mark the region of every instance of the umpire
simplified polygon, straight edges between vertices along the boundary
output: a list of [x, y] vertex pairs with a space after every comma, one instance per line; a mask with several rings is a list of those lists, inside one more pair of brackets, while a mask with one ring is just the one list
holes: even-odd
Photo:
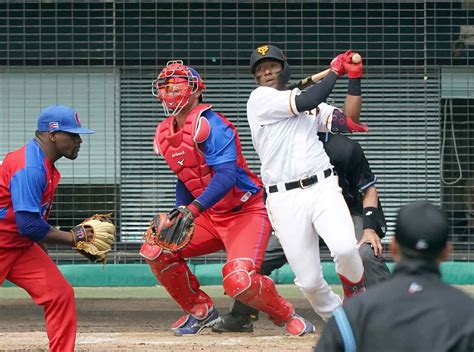
[[[357, 240], [360, 245], [359, 250], [364, 266], [364, 274], [367, 288], [390, 277], [390, 272], [385, 262], [381, 240], [385, 235], [386, 225], [383, 212], [375, 185], [377, 178], [372, 172], [363, 150], [358, 142], [341, 134], [320, 133], [319, 138], [324, 143], [324, 147], [337, 174], [342, 192], [351, 214], [354, 223]], [[258, 312], [238, 301], [234, 301], [229, 313], [221, 316], [219, 322], [211, 329], [215, 332], [253, 332], [253, 321], [257, 319]], [[269, 241], [261, 268], [261, 273], [268, 276], [274, 270], [284, 265], [287, 261], [281, 245], [277, 238], [272, 235]]]
[[353, 298], [345, 305], [337, 309], [325, 328], [315, 350], [317, 352], [332, 351], [419, 351], [474, 351], [474, 301], [465, 294], [441, 281], [439, 265], [448, 255], [451, 249], [448, 239], [448, 221], [445, 213], [436, 206], [426, 202], [415, 202], [404, 206], [399, 210], [396, 225], [395, 235], [390, 247], [393, 257], [398, 263], [395, 268], [393, 278], [362, 294]]

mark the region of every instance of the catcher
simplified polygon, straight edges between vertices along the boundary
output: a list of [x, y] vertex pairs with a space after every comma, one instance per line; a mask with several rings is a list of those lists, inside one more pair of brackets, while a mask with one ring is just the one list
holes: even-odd
[[260, 267], [271, 230], [270, 224], [263, 201], [261, 180], [247, 168], [235, 127], [222, 115], [212, 110], [211, 105], [202, 103], [201, 91], [205, 86], [199, 74], [181, 61], [169, 61], [153, 84], [153, 93], [162, 103], [167, 118], [157, 126], [154, 142], [154, 152], [163, 156], [169, 166], [178, 177], [176, 188], [176, 207], [168, 214], [159, 214], [154, 217], [146, 234], [140, 253], [146, 260], [156, 278], [182, 308], [186, 314], [171, 326], [176, 335], [193, 335], [216, 323], [219, 316], [211, 298], [200, 289], [200, 284], [187, 265], [185, 258], [207, 254], [226, 249], [227, 260], [222, 269], [224, 291], [229, 295], [267, 314], [274, 323], [284, 327], [291, 335], [303, 335], [314, 331], [313, 324], [296, 314], [291, 304], [278, 294], [272, 280], [268, 277], [259, 274]]
[[91, 260], [104, 262], [115, 238], [115, 228], [109, 219], [109, 215], [100, 215], [91, 217], [70, 231], [61, 231], [48, 224], [47, 220], [51, 209], [55, 191], [60, 179], [60, 174], [54, 164], [61, 156], [73, 160], [77, 158], [82, 140], [79, 134], [90, 134], [94, 132], [81, 126], [77, 112], [70, 107], [55, 105], [43, 110], [40, 114], [34, 139], [19, 149], [7, 154], [0, 166], [0, 286], [6, 279], [27, 291], [36, 304], [44, 306], [47, 333], [51, 352], [67, 352], [74, 351], [76, 332], [76, 315], [74, 291], [47, 253], [46, 243], [70, 245]]

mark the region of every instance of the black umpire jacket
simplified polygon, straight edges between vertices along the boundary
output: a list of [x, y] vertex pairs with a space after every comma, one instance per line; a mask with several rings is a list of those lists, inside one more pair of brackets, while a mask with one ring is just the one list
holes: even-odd
[[[319, 133], [319, 139], [323, 142], [325, 150], [330, 159], [331, 163], [334, 167], [338, 176], [340, 186], [347, 205], [352, 216], [358, 216], [362, 217], [363, 211], [363, 191], [376, 183], [377, 178], [373, 173], [363, 150], [358, 142], [341, 134]], [[378, 212], [377, 216], [378, 224], [376, 231], [380, 238], [385, 237], [386, 227], [384, 212], [379, 198], [378, 203]]]
[[[434, 263], [405, 259], [395, 267], [393, 278], [350, 300], [342, 307], [354, 336], [355, 348], [351, 351], [404, 352], [435, 352], [455, 351], [470, 352], [474, 351], [474, 300], [465, 294], [441, 281], [438, 266]], [[349, 351], [346, 347], [351, 345], [343, 342], [342, 336], [349, 336], [341, 332], [341, 317], [338, 324], [333, 316], [327, 324], [316, 348], [315, 352], [326, 352]]]

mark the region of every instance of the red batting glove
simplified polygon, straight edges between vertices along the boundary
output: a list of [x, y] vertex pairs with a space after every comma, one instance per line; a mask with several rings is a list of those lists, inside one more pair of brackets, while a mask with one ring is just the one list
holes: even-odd
[[343, 75], [345, 71], [344, 68], [344, 61], [347, 60], [347, 59], [344, 52], [343, 54], [340, 54], [333, 59], [330, 64], [330, 67], [331, 71], [335, 72], [339, 77]]
[[348, 79], [349, 78], [361, 78], [363, 74], [363, 68], [362, 59], [360, 62], [356, 64], [352, 62], [352, 57], [355, 53], [351, 52], [350, 50], [343, 54], [345, 55], [345, 59], [343, 64], [345, 72], [347, 72]]

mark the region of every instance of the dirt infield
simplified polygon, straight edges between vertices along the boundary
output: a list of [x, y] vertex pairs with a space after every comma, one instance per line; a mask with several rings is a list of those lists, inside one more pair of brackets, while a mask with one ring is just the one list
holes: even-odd
[[[147, 299], [91, 299], [77, 298], [78, 330], [76, 351], [229, 351], [311, 351], [322, 328], [322, 322], [316, 315], [306, 300], [299, 298], [291, 299], [297, 311], [315, 323], [317, 327], [317, 334], [303, 337], [294, 337], [287, 334], [283, 329], [272, 324], [264, 317], [255, 324], [254, 334], [216, 334], [207, 329], [198, 336], [192, 337], [174, 337], [168, 328], [180, 315], [178, 308], [169, 298]], [[0, 351], [48, 351], [48, 345], [43, 318], [43, 311], [28, 298], [0, 299]], [[228, 298], [216, 298], [215, 302], [218, 309], [223, 312], [227, 310], [229, 302]]]

